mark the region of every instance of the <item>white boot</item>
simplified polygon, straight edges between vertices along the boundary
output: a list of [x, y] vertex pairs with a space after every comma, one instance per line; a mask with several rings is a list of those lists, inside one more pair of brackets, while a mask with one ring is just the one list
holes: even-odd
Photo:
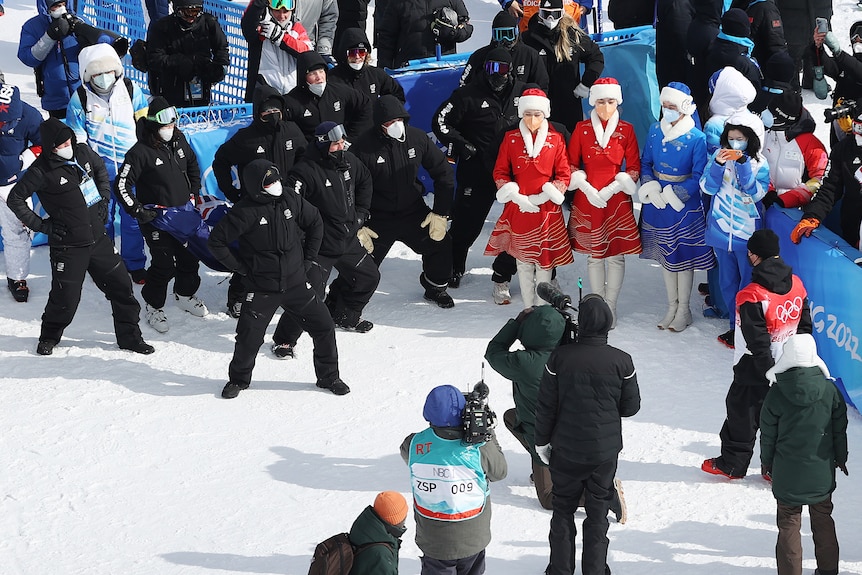
[[605, 260], [588, 257], [587, 260], [587, 271], [591, 293], [595, 293], [605, 298]]
[[678, 284], [677, 273], [671, 272], [662, 267], [664, 281], [666, 289], [668, 304], [668, 309], [666, 314], [662, 320], [657, 324], [658, 328], [663, 330], [668, 328], [675, 318], [679, 304], [678, 295]]
[[203, 317], [207, 315], [208, 310], [205, 304], [195, 295], [187, 296], [182, 296], [174, 293], [176, 305], [181, 309], [197, 317]]
[[531, 307], [535, 304], [535, 264], [517, 261], [517, 271], [523, 303], [525, 309]]
[[149, 325], [159, 333], [166, 333], [169, 329], [169, 327], [163, 308], [154, 308], [147, 303], [145, 308], [146, 316], [146, 320]]
[[504, 282], [493, 282], [493, 290], [492, 294], [494, 302], [498, 305], [505, 305], [509, 304], [511, 300], [511, 296], [509, 288], [509, 281]]
[[625, 272], [625, 255], [618, 255], [605, 258], [607, 261], [607, 275], [606, 273], [607, 283], [605, 293], [605, 300], [611, 309], [613, 316], [613, 321], [611, 329], [615, 328], [617, 321], [617, 313], [616, 309], [618, 297], [621, 290]]
[[[553, 268], [551, 268], [546, 270], [536, 265], [535, 272], [535, 284], [538, 289], [538, 285], [543, 282], [551, 283], [551, 279]], [[545, 301], [541, 298], [539, 298], [537, 293], [535, 300], [535, 305], [542, 305]]]
[[694, 274], [694, 270], [686, 270], [676, 274], [678, 281], [678, 295], [679, 305], [673, 321], [670, 325], [668, 329], [675, 332], [680, 332], [684, 330], [693, 323], [690, 307], [690, 298], [693, 284]]

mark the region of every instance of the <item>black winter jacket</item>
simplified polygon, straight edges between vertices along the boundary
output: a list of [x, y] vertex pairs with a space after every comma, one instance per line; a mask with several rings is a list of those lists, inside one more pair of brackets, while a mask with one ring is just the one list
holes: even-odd
[[[7, 200], [8, 207], [27, 228], [47, 233], [52, 225], [60, 224], [66, 228], [67, 233], [59, 242], [53, 235], [49, 235], [49, 246], [54, 247], [82, 247], [92, 245], [104, 235], [110, 195], [110, 183], [103, 159], [86, 144], [76, 144], [72, 135], [75, 157], [70, 161], [63, 160], [47, 149], [37, 158], [12, 189]], [[85, 178], [95, 183], [101, 200], [88, 207], [81, 192], [80, 185]], [[33, 193], [37, 194], [44, 210], [49, 214], [50, 224], [28, 207], [26, 201]], [[42, 142], [55, 141], [42, 131]]]
[[759, 90], [761, 86], [762, 76], [757, 64], [747, 56], [747, 47], [723, 38], [716, 38], [709, 50], [707, 61], [708, 78], [716, 71], [720, 70], [726, 66], [734, 67], [739, 71]]
[[286, 179], [286, 187], [299, 194], [318, 209], [322, 217], [324, 228], [323, 241], [319, 250], [320, 255], [331, 257], [339, 257], [344, 254], [348, 241], [354, 240], [357, 231], [369, 216], [373, 187], [370, 172], [352, 153], [344, 151], [344, 163], [337, 165], [329, 156], [323, 156], [316, 146], [312, 145], [303, 160], [294, 166]]
[[383, 70], [367, 63], [359, 70], [352, 69], [349, 65], [347, 57], [347, 50], [361, 44], [367, 47], [371, 46], [364, 31], [357, 28], [352, 28], [344, 31], [339, 39], [334, 55], [338, 64], [327, 73], [328, 81], [342, 83], [362, 93], [372, 101], [382, 95], [391, 94], [403, 102], [407, 102], [403, 89], [396, 79], [392, 78]]
[[837, 201], [843, 198], [840, 214], [841, 236], [851, 245], [858, 248], [860, 240], [859, 232], [862, 219], [862, 190], [856, 176], [862, 163], [862, 148], [856, 145], [855, 139], [848, 135], [833, 147], [821, 186], [810, 203], [804, 209], [804, 218], [813, 217], [822, 222], [826, 219]]
[[812, 42], [810, 48], [812, 55], [812, 61], [814, 65], [822, 64], [825, 74], [836, 81], [832, 96], [833, 105], [837, 104], [839, 99], [849, 99], [859, 101], [862, 97], [862, 54], [858, 58], [854, 55], [843, 51], [833, 57], [829, 55], [823, 47], [817, 49]]
[[745, 9], [751, 23], [751, 32], [750, 37], [754, 42], [755, 46], [752, 55], [762, 67], [773, 54], [788, 50], [781, 15], [773, 0], [753, 0]]
[[[285, 189], [282, 197], [274, 198], [264, 193], [260, 185], [246, 186], [250, 193], [236, 203], [212, 231], [208, 244], [213, 255], [229, 269], [244, 276], [250, 292], [281, 293], [306, 282], [305, 262], [316, 259], [323, 236], [323, 224], [318, 210], [291, 189]], [[242, 177], [247, 182], [262, 182], [263, 176], [246, 174]], [[235, 256], [228, 247], [233, 242], [239, 240], [239, 256]]]
[[722, 0], [692, 0], [694, 14], [686, 35], [686, 55], [689, 61], [688, 73], [686, 83], [691, 89], [694, 100], [701, 115], [701, 119], [704, 123], [708, 117], [708, 104], [710, 96], [708, 89], [708, 81], [711, 73], [708, 62], [709, 49], [720, 31], [720, 19], [722, 12]]
[[[538, 84], [546, 93], [549, 86], [549, 79], [544, 60], [540, 57], [536, 49], [518, 40], [509, 51], [512, 59], [513, 78], [526, 84], [533, 83]], [[460, 81], [462, 87], [474, 81], [482, 81], [484, 64], [488, 53], [499, 45], [493, 40], [489, 45], [481, 47], [473, 52], [466, 63]]]
[[612, 319], [609, 308], [602, 303], [608, 316], [594, 316], [592, 300], [588, 299], [581, 303], [579, 313], [579, 326], [581, 333], [579, 342], [559, 347], [549, 358], [539, 389], [536, 412], [535, 443], [540, 446], [551, 444], [551, 468], [559, 460], [591, 465], [603, 463], [615, 459], [622, 448], [621, 418], [635, 415], [640, 410], [640, 396], [635, 369], [630, 355], [607, 344], [607, 335]]
[[[179, 107], [206, 106], [211, 102], [211, 86], [223, 80], [230, 62], [227, 38], [215, 15], [204, 12], [188, 29], [184, 29], [178, 16], [174, 13], [150, 24], [147, 34], [147, 62], [150, 70], [149, 77], [150, 92], [153, 96], [162, 95], [171, 105]], [[202, 94], [200, 98], [193, 98], [188, 84], [196, 76], [201, 80]]]
[[196, 155], [183, 134], [179, 129], [175, 129], [173, 138], [168, 142], [164, 142], [144, 126], [139, 132], [139, 140], [126, 154], [115, 181], [115, 191], [127, 212], [133, 216], [140, 211], [142, 205], [155, 204], [167, 207], [177, 207], [185, 205], [192, 196], [199, 196], [201, 183], [200, 170]]
[[377, 17], [375, 13], [375, 32], [379, 66], [389, 68], [398, 68], [404, 66], [410, 60], [434, 56], [437, 41], [431, 28], [434, 12], [448, 6], [457, 13], [459, 25], [448, 34], [439, 38], [442, 54], [455, 54], [457, 44], [465, 41], [471, 37], [474, 28], [469, 22], [469, 13], [463, 0], [392, 0], [387, 2], [381, 26], [377, 29]]
[[691, 0], [658, 0], [656, 11], [656, 74], [660, 86], [666, 86], [670, 81], [684, 82], [687, 76], [686, 38], [694, 16], [694, 7]]
[[[559, 27], [551, 31], [539, 21], [537, 12], [530, 20], [527, 28], [522, 37], [523, 42], [537, 50], [545, 65], [550, 78], [548, 96], [550, 100], [552, 117], [555, 121], [562, 122], [569, 131], [573, 130], [576, 123], [582, 119], [583, 115], [579, 100], [574, 97], [574, 89], [581, 83], [590, 88], [604, 70], [604, 57], [599, 47], [587, 34], [575, 29], [569, 30], [572, 40], [571, 59], [567, 61], [558, 61], [553, 48], [560, 33]], [[583, 76], [580, 72], [581, 63], [585, 66]]]
[[240, 189], [234, 186], [231, 167], [235, 165], [240, 175], [246, 165], [257, 159], [267, 159], [278, 167], [281, 174], [286, 174], [305, 153], [307, 144], [305, 136], [293, 121], [281, 121], [274, 125], [264, 122], [260, 118], [261, 106], [266, 99], [277, 98], [284, 104], [284, 99], [275, 88], [264, 85], [258, 87], [255, 92], [254, 109], [254, 119], [250, 125], [237, 131], [231, 138], [223, 143], [216, 152], [212, 164], [212, 169], [220, 190], [229, 201], [236, 202], [246, 194], [240, 181]]

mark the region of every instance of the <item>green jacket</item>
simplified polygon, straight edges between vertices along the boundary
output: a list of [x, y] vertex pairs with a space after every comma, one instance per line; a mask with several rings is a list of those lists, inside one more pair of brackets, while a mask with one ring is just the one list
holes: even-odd
[[397, 575], [399, 554], [400, 540], [388, 531], [385, 523], [374, 511], [372, 506], [367, 506], [354, 522], [349, 533], [349, 538], [352, 544], [356, 547], [353, 566], [348, 575]]
[[[490, 342], [487, 347], [485, 358], [493, 369], [513, 382], [513, 395], [517, 417], [516, 429], [522, 433], [531, 447], [531, 454], [536, 457], [533, 451], [536, 404], [539, 387], [545, 366], [551, 354], [560, 342], [565, 326], [565, 320], [559, 312], [549, 305], [543, 305], [537, 307], [520, 322], [510, 319]], [[511, 347], [519, 339], [525, 350], [509, 351]]]
[[846, 429], [848, 424], [846, 403], [840, 393], [831, 381], [826, 378], [818, 367], [797, 367], [776, 375], [776, 382], [770, 389], [763, 404], [760, 421], [761, 435], [761, 461], [763, 466], [771, 468], [773, 493], [776, 499], [786, 505], [806, 505], [822, 502], [835, 488], [835, 469], [837, 464], [846, 464], [848, 453]]

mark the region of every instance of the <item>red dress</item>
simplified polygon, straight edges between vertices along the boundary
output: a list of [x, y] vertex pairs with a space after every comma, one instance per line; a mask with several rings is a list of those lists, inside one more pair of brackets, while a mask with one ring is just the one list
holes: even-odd
[[[572, 247], [576, 252], [588, 254], [594, 258], [604, 258], [609, 256], [642, 253], [639, 230], [633, 214], [633, 203], [631, 197], [624, 192], [616, 193], [609, 199], [605, 208], [598, 208], [591, 204], [583, 192], [575, 191], [568, 229]], [[625, 163], [626, 171], [634, 182], [638, 181], [640, 169], [639, 147], [632, 124], [620, 120], [604, 149], [600, 146], [591, 120], [583, 120], [576, 125], [569, 143], [568, 155], [572, 170], [583, 169], [590, 184], [598, 190], [612, 182]]]
[[[536, 213], [522, 212], [516, 204], [510, 201], [506, 205], [492, 232], [484, 254], [495, 256], [505, 251], [520, 261], [535, 264], [544, 269], [565, 265], [574, 262], [561, 207], [551, 201], [543, 202]], [[536, 157], [529, 157], [521, 131], [517, 129], [507, 132], [501, 145], [493, 172], [495, 182], [517, 182], [521, 195], [528, 196], [540, 194], [543, 183], [552, 182], [563, 192], [568, 185], [570, 174], [565, 142], [561, 134], [549, 126], [544, 144]]]

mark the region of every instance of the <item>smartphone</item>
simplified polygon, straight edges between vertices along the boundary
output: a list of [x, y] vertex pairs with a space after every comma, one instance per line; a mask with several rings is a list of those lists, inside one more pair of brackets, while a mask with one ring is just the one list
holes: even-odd
[[723, 149], [725, 150], [725, 154], [729, 159], [734, 161], [739, 159], [743, 156], [744, 152], [741, 150], [727, 149]]
[[821, 18], [819, 17], [815, 19], [816, 25], [816, 32], [821, 33], [826, 33], [829, 31], [828, 26], [828, 20], [825, 18]]

